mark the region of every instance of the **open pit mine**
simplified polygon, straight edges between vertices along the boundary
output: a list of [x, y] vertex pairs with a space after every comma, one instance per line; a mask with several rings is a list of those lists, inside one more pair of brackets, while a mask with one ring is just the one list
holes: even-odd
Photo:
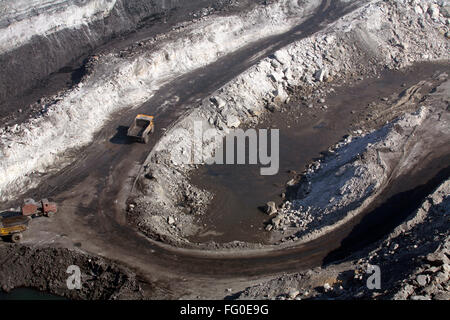
[[[439, 0], [1, 0], [0, 13], [0, 299], [147, 300], [265, 300], [450, 300], [450, 1]], [[188, 305], [174, 312], [195, 315], [206, 310], [197, 305]]]

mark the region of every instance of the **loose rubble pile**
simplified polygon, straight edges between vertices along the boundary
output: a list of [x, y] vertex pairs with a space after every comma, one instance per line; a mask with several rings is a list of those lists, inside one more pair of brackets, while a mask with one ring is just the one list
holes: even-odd
[[[449, 262], [450, 252], [450, 236], [448, 227], [450, 216], [450, 180], [446, 180], [433, 192], [427, 197], [420, 207], [411, 214], [404, 222], [388, 235], [366, 250], [354, 253], [342, 262], [325, 267], [320, 267], [304, 272], [279, 277], [249, 288], [232, 296], [238, 299], [294, 299], [298, 300], [311, 299], [375, 299], [448, 300], [450, 292], [450, 266]], [[367, 283], [373, 271], [368, 272], [368, 266], [379, 266], [380, 274], [380, 288], [369, 289]]]
[[[128, 211], [127, 216], [129, 222], [137, 226], [148, 236], [152, 238], [176, 245], [181, 245], [177, 238], [176, 242], [170, 235], [180, 233], [186, 236], [196, 232], [199, 228], [194, 221], [195, 215], [203, 214], [203, 210], [205, 209], [211, 198], [210, 194], [191, 185], [184, 175], [178, 172], [170, 169], [166, 167], [158, 168], [153, 164], [146, 165], [146, 174], [138, 178], [137, 187], [140, 193], [153, 195], [158, 198], [158, 202], [152, 202], [149, 206], [148, 199], [130, 198], [128, 201]], [[154, 182], [164, 181], [165, 176], [174, 176], [177, 180], [178, 184], [160, 184]], [[182, 236], [181, 242], [188, 242]], [[150, 207], [153, 211], [148, 215]]]
[[425, 257], [421, 258], [423, 264], [416, 269], [408, 278], [402, 281], [401, 288], [392, 298], [396, 300], [403, 300], [407, 299], [414, 300], [428, 300], [432, 299], [439, 300], [450, 300], [450, 285], [449, 281], [450, 277], [450, 265], [449, 261], [450, 251], [450, 239], [448, 236], [445, 243], [440, 245], [438, 249]]
[[[4, 261], [0, 267], [0, 277], [1, 289], [6, 292], [19, 287], [30, 287], [71, 299], [137, 299], [142, 298], [142, 293], [137, 280], [135, 274], [128, 270], [102, 258], [90, 256], [84, 253], [66, 249], [52, 248], [38, 248], [21, 246], [18, 251], [16, 245], [1, 245], [0, 251]], [[70, 275], [66, 271], [70, 265], [78, 266], [81, 271], [81, 289], [75, 290], [68, 290], [67, 280]]]

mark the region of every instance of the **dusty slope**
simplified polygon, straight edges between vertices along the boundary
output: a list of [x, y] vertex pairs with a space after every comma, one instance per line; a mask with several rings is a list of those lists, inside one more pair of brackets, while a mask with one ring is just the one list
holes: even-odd
[[[0, 265], [0, 277], [1, 289], [6, 292], [18, 287], [34, 288], [44, 292], [48, 292], [71, 299], [97, 300], [120, 299], [139, 299], [143, 297], [136, 276], [133, 272], [106, 259], [93, 256], [74, 250], [50, 248], [36, 248], [32, 246], [23, 246], [18, 250], [17, 245], [8, 244], [0, 246], [2, 261]], [[81, 277], [82, 286], [80, 290], [68, 290], [66, 282], [69, 276], [66, 272], [69, 265], [76, 265], [82, 270]]]
[[240, 8], [251, 7], [255, 1], [249, 0], [236, 5], [235, 1], [223, 0], [206, 1], [202, 0], [188, 0], [165, 1], [159, 0], [145, 1], [141, 0], [113, 1], [96, 0], [82, 1], [77, 0], [31, 1], [13, 1], [5, 0], [0, 5], [0, 67], [9, 77], [0, 77], [0, 119], [8, 112], [27, 111], [28, 105], [43, 97], [38, 94], [53, 94], [66, 87], [66, 83], [77, 83], [85, 71], [84, 64], [88, 61], [84, 61], [98, 47], [107, 42], [115, 43], [118, 37], [124, 36], [125, 40], [134, 38], [136, 30], [146, 31], [140, 38], [152, 37], [150, 30], [159, 24], [170, 30], [170, 23], [178, 21], [189, 21], [193, 18], [205, 15], [228, 8]]

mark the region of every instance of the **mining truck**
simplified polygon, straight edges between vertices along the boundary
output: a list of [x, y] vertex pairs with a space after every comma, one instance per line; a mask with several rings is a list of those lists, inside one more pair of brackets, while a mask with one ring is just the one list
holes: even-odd
[[155, 117], [142, 114], [138, 114], [135, 118], [132, 125], [129, 128], [127, 132], [127, 136], [134, 140], [147, 144], [149, 142], [149, 138], [150, 134], [154, 132], [154, 124], [153, 119]]
[[57, 207], [56, 203], [52, 202], [50, 202], [46, 199], [43, 199], [39, 202], [37, 202], [32, 199], [26, 199], [24, 202], [23, 206], [21, 208], [21, 214], [24, 216], [29, 216], [34, 217], [41, 216], [45, 216], [49, 217], [53, 215], [57, 212]]
[[11, 241], [15, 243], [20, 242], [22, 238], [22, 232], [28, 229], [28, 225], [31, 218], [30, 216], [17, 216], [4, 218], [0, 218], [0, 236], [5, 239], [9, 239]]
[[50, 202], [46, 199], [43, 199], [37, 202], [32, 199], [26, 199], [20, 209], [14, 209], [0, 213], [0, 236], [1, 238], [10, 240], [15, 243], [20, 241], [22, 238], [22, 233], [28, 229], [29, 221], [34, 218], [42, 216], [50, 217], [57, 212], [57, 206], [55, 202]]

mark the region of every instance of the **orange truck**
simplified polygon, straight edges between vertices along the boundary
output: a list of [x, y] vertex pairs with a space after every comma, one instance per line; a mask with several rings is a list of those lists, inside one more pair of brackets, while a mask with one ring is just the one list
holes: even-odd
[[33, 217], [40, 216], [45, 216], [49, 217], [53, 215], [57, 212], [57, 207], [56, 203], [52, 202], [50, 202], [46, 199], [43, 199], [39, 202], [37, 202], [32, 199], [28, 199], [24, 201], [24, 205], [21, 208], [21, 212], [23, 216], [29, 216]]
[[152, 116], [142, 114], [138, 114], [135, 118], [132, 125], [129, 128], [127, 132], [127, 136], [133, 139], [146, 144], [149, 142], [149, 138], [150, 134], [154, 132], [154, 123], [153, 121], [154, 117]]
[[33, 218], [43, 216], [49, 217], [53, 215], [57, 212], [57, 206], [55, 202], [50, 202], [46, 199], [42, 199], [41, 201], [37, 202], [32, 199], [26, 199], [19, 211], [7, 211], [0, 214], [0, 237], [16, 243], [21, 241], [23, 232], [27, 230], [29, 223]]

